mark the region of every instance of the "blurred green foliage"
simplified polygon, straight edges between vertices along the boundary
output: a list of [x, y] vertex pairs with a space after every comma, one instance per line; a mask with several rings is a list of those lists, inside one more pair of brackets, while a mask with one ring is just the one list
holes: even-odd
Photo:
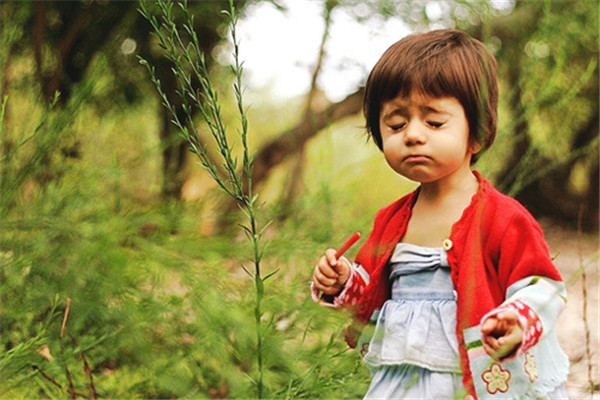
[[[8, 202], [3, 201], [0, 237], [1, 321], [0, 391], [4, 398], [67, 398], [69, 382], [63, 366], [68, 365], [76, 392], [90, 396], [89, 382], [78, 356], [83, 353], [93, 369], [94, 385], [101, 398], [246, 397], [254, 391], [250, 376], [254, 374], [255, 345], [252, 292], [249, 279], [236, 262], [250, 251], [237, 237], [203, 237], [198, 234], [199, 206], [171, 203], [142, 206], [122, 192], [112, 166], [65, 161], [61, 177], [43, 185], [29, 180], [48, 167], [25, 155], [42, 137], [57, 146], [66, 139], [63, 133], [77, 125], [77, 118], [71, 118], [69, 127], [55, 122], [78, 111], [69, 108], [62, 110], [51, 109], [41, 112], [44, 122], [38, 135], [2, 162], [12, 168], [2, 175], [2, 186], [17, 194]], [[320, 234], [317, 223], [307, 229], [296, 219], [283, 226], [271, 245], [271, 255], [266, 262], [270, 269], [280, 268], [279, 284], [267, 285], [265, 304], [267, 385], [269, 397], [339, 397], [339, 383], [346, 383], [349, 397], [359, 396], [367, 380], [356, 353], [347, 352], [339, 334], [348, 317], [317, 308], [307, 296], [307, 283], [311, 275], [306, 264], [322, 246], [336, 238], [333, 231]], [[325, 211], [332, 206], [330, 197], [317, 194], [298, 210], [327, 222], [327, 213], [313, 213], [312, 206]], [[65, 328], [79, 343], [60, 335], [67, 299], [72, 301]], [[38, 351], [47, 345], [54, 361], [42, 357]], [[42, 375], [42, 371], [61, 385], [62, 390]], [[121, 135], [117, 128], [111, 135]]]
[[[77, 397], [92, 397], [89, 376], [84, 372], [82, 354], [90, 365], [97, 396], [107, 398], [253, 398], [256, 351], [251, 280], [240, 267], [252, 251], [236, 233], [214, 236], [200, 234], [211, 198], [194, 203], [160, 202], [158, 185], [148, 191], [161, 172], [155, 167], [160, 149], [151, 138], [153, 118], [147, 118], [149, 105], [103, 116], [102, 120], [84, 103], [97, 80], [94, 76], [60, 109], [38, 103], [33, 95], [16, 93], [17, 105], [8, 97], [2, 127], [2, 144], [20, 143], [2, 154], [2, 195], [0, 230], [0, 347], [0, 391], [2, 398], [70, 398], [70, 382]], [[268, 233], [272, 236], [264, 263], [267, 271], [280, 270], [272, 284], [266, 286], [264, 306], [266, 396], [279, 398], [358, 397], [365, 391], [369, 376], [356, 353], [348, 350], [341, 337], [349, 316], [318, 307], [309, 299], [307, 290], [311, 272], [310, 264], [325, 245], [344, 240], [348, 228], [341, 218], [344, 211], [331, 213], [336, 207], [335, 197], [326, 183], [332, 176], [327, 175], [295, 205], [297, 218], [288, 219]], [[82, 158], [72, 159], [59, 151], [75, 137], [82, 141]], [[63, 338], [61, 330], [68, 300], [70, 305]], [[360, 229], [368, 229], [370, 218], [365, 212]], [[52, 360], [40, 350], [47, 347]]]

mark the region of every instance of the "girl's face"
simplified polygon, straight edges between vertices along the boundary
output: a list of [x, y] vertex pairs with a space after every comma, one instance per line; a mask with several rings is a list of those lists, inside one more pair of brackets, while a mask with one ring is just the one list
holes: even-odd
[[399, 96], [382, 104], [379, 123], [382, 139], [384, 155], [388, 163], [395, 171], [411, 180], [423, 183], [436, 182], [466, 168], [470, 169], [471, 156], [478, 151], [478, 146], [469, 144], [468, 123], [462, 105], [454, 97], [434, 98], [412, 93], [409, 98]]

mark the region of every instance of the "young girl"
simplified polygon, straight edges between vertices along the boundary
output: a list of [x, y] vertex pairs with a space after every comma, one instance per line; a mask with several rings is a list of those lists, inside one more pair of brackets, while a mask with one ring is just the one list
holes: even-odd
[[478, 172], [470, 170], [478, 155], [492, 144], [496, 133], [497, 99], [496, 65], [494, 58], [480, 42], [457, 30], [440, 30], [409, 36], [392, 45], [383, 55], [371, 73], [366, 84], [364, 107], [368, 131], [392, 169], [407, 178], [420, 183], [418, 189], [379, 211], [369, 238], [359, 251], [353, 265], [343, 257], [336, 259], [334, 249], [328, 249], [315, 267], [312, 284], [313, 298], [334, 307], [351, 307], [362, 325], [373, 319], [376, 325], [364, 358], [372, 373], [372, 381], [365, 398], [414, 398], [423, 399], [486, 398], [568, 398], [565, 387], [568, 371], [568, 360], [557, 341], [553, 326], [565, 302], [565, 286], [553, 263], [539, 225], [519, 203], [495, 190]]

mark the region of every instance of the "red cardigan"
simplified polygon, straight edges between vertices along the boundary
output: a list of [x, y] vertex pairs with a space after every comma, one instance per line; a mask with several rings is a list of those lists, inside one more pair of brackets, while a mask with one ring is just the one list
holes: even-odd
[[[450, 237], [444, 241], [444, 247], [447, 252], [453, 282], [457, 295], [457, 332], [461, 369], [463, 373], [463, 383], [469, 394], [475, 396], [463, 332], [466, 328], [478, 326], [483, 316], [500, 305], [506, 298], [507, 288], [515, 282], [530, 276], [541, 276], [557, 281], [563, 281], [553, 263], [540, 226], [520, 203], [496, 190], [477, 171], [473, 171], [479, 182], [479, 189], [459, 220], [452, 227]], [[396, 245], [404, 236], [419, 189], [378, 211], [372, 232], [358, 253], [355, 262], [360, 265], [368, 272], [370, 281], [356, 300], [346, 299], [344, 303], [357, 303], [356, 314], [359, 321], [366, 324], [375, 309], [379, 309], [390, 296], [389, 274], [387, 263]]]

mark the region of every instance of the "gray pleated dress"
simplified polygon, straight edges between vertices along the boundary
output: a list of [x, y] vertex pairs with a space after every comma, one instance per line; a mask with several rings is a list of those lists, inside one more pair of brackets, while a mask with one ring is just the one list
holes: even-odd
[[398, 243], [390, 260], [390, 280], [392, 284], [392, 296], [381, 309], [365, 360], [372, 372], [372, 382], [364, 399], [390, 399], [394, 398], [411, 399], [446, 399], [463, 398], [465, 394], [462, 384], [462, 376], [459, 365], [458, 344], [456, 336], [456, 320], [457, 302], [446, 254], [442, 248], [428, 248], [405, 243]]

